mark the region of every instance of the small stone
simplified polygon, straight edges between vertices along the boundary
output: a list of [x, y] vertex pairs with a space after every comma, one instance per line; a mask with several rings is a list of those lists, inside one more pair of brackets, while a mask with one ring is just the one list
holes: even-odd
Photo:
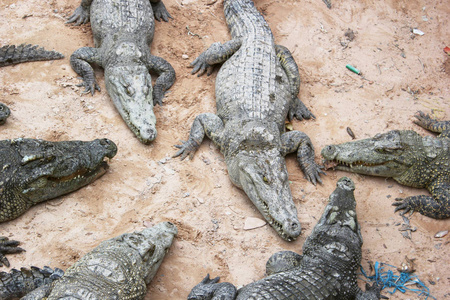
[[185, 60], [189, 59], [189, 56], [187, 54], [183, 54], [182, 57], [182, 59], [186, 59]]
[[266, 221], [265, 221], [261, 219], [252, 217], [248, 217], [245, 221], [244, 228], [242, 229], [246, 230], [250, 230], [258, 228], [263, 226], [266, 225]]

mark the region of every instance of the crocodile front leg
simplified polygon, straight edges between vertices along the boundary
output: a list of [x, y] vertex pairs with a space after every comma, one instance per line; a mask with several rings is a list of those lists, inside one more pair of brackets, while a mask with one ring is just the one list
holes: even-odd
[[155, 19], [158, 21], [161, 21], [161, 19], [166, 22], [168, 22], [170, 17], [172, 19], [174, 18], [170, 15], [165, 6], [161, 0], [150, 0], [152, 7]]
[[298, 131], [292, 131], [284, 133], [281, 137], [281, 153], [284, 155], [297, 151], [297, 160], [307, 180], [316, 185], [317, 182], [322, 183], [320, 176], [321, 173], [325, 175], [327, 174], [322, 171], [322, 167], [317, 164], [314, 160], [314, 149], [310, 139], [305, 133]]
[[85, 86], [85, 91], [82, 93], [91, 93], [93, 96], [95, 91], [96, 90], [100, 91], [100, 88], [95, 79], [93, 67], [90, 64], [94, 63], [102, 66], [102, 62], [100, 54], [99, 49], [90, 47], [82, 47], [77, 50], [71, 55], [70, 60], [71, 65], [75, 72], [82, 77], [83, 83], [78, 86]]
[[157, 56], [151, 55], [145, 63], [149, 71], [156, 73], [158, 76], [155, 83], [153, 90], [153, 104], [155, 105], [157, 104], [162, 105], [162, 101], [164, 94], [173, 84], [175, 80], [175, 72], [173, 68], [167, 61], [162, 58]]
[[300, 81], [301, 83], [298, 67], [290, 51], [285, 47], [280, 45], [276, 45], [275, 48], [279, 61], [285, 72], [289, 80], [289, 84], [291, 88], [293, 99], [292, 105], [289, 110], [288, 117], [290, 121], [295, 117], [299, 120], [314, 118], [315, 117], [298, 97], [300, 86]]
[[413, 121], [416, 124], [424, 128], [433, 132], [439, 133], [441, 134], [437, 137], [443, 137], [450, 138], [450, 121], [438, 121], [434, 119], [432, 119], [429, 115], [424, 113], [420, 111], [414, 116], [418, 119]]
[[450, 183], [443, 179], [439, 179], [428, 187], [432, 195], [432, 196], [423, 195], [411, 196], [404, 199], [401, 198], [395, 199], [399, 201], [394, 203], [393, 202], [392, 206], [397, 206], [394, 211], [405, 210], [400, 214], [404, 214], [410, 211], [416, 211], [426, 216], [437, 219], [444, 219], [450, 217]]
[[380, 290], [381, 292], [381, 287], [376, 284], [378, 283], [374, 283], [371, 287], [367, 282], [366, 285], [366, 290], [364, 291], [358, 288], [358, 291], [356, 295], [355, 300], [372, 300], [385, 299], [389, 299], [389, 298], [383, 295], [381, 295]]
[[205, 134], [221, 149], [221, 141], [222, 133], [224, 129], [224, 125], [222, 120], [216, 115], [211, 113], [204, 113], [197, 116], [192, 125], [188, 141], [182, 141], [182, 145], [176, 145], [174, 146], [180, 149], [173, 157], [177, 157], [180, 156], [182, 160], [188, 156], [192, 159], [195, 153], [200, 146], [204, 138]]
[[93, 0], [82, 0], [80, 5], [75, 11], [72, 15], [67, 21], [66, 23], [75, 23], [76, 26], [87, 23], [90, 19], [90, 5], [92, 4]]
[[6, 237], [0, 236], [0, 267], [5, 266], [10, 268], [10, 264], [8, 260], [5, 255], [8, 254], [12, 254], [19, 253], [25, 251], [25, 250], [17, 246], [21, 243], [20, 242], [12, 240], [10, 240]]
[[191, 64], [193, 68], [191, 74], [194, 74], [198, 72], [198, 76], [202, 75], [207, 71], [208, 76], [212, 74], [213, 69], [213, 65], [224, 62], [234, 54], [240, 47], [243, 42], [239, 39], [234, 39], [222, 44], [220, 42], [214, 43], [205, 51], [198, 56]]

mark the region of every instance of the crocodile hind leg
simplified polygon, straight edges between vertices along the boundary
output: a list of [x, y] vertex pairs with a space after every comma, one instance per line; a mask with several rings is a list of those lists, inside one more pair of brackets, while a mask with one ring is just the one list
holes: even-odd
[[99, 52], [97, 48], [87, 47], [82, 47], [77, 50], [71, 55], [70, 60], [71, 65], [75, 72], [82, 77], [83, 83], [78, 86], [85, 86], [85, 91], [82, 93], [91, 93], [93, 96], [95, 91], [96, 90], [100, 91], [100, 88], [95, 79], [94, 71], [91, 64], [95, 63], [96, 64], [101, 65], [101, 58]]
[[198, 284], [192, 289], [188, 296], [188, 300], [213, 300], [217, 299], [226, 300], [232, 300], [236, 298], [237, 290], [235, 286], [230, 283], [226, 282], [222, 283], [218, 283], [221, 277], [217, 277], [211, 280], [208, 273], [207, 276]]
[[415, 196], [411, 196], [404, 199], [400, 198], [396, 200], [399, 200], [391, 205], [396, 206], [395, 212], [399, 210], [403, 210], [402, 215], [410, 211], [416, 211], [426, 216], [436, 219], [445, 219], [450, 217], [450, 184], [448, 180], [446, 181], [442, 179], [430, 185], [429, 189], [432, 195], [432, 196], [421, 195]]
[[5, 255], [8, 254], [12, 254], [19, 253], [25, 251], [25, 250], [17, 246], [21, 243], [20, 242], [12, 240], [10, 240], [6, 237], [0, 236], [0, 268], [4, 265], [9, 268], [10, 264], [8, 260]]
[[439, 137], [445, 137], [450, 138], [450, 121], [438, 121], [434, 119], [432, 119], [429, 115], [424, 113], [420, 111], [414, 116], [418, 119], [413, 121], [416, 124], [428, 130], [433, 132], [440, 133]]
[[147, 61], [146, 65], [149, 71], [156, 73], [158, 76], [155, 83], [153, 90], [153, 102], [155, 106], [157, 104], [162, 105], [162, 100], [164, 96], [165, 91], [169, 89], [173, 84], [175, 80], [175, 72], [172, 66], [164, 59], [157, 56], [151, 55]]
[[298, 67], [290, 51], [285, 47], [280, 45], [276, 45], [275, 48], [279, 61], [285, 72], [289, 80], [290, 87], [292, 92], [293, 100], [292, 104], [289, 110], [288, 117], [290, 121], [295, 117], [299, 120], [314, 118], [315, 117], [298, 97], [300, 86], [300, 81], [301, 83]]
[[234, 39], [222, 44], [219, 42], [214, 43], [205, 51], [198, 56], [191, 64], [193, 68], [191, 74], [194, 74], [198, 72], [198, 76], [203, 75], [206, 71], [208, 76], [212, 74], [213, 69], [213, 65], [224, 62], [236, 52], [240, 48], [242, 41], [239, 39]]
[[266, 264], [266, 275], [269, 276], [276, 273], [288, 271], [289, 270], [299, 266], [301, 262], [303, 256], [292, 251], [280, 251], [273, 254], [269, 259]]
[[316, 185], [317, 182], [322, 183], [320, 176], [321, 173], [325, 174], [322, 169], [314, 160], [314, 149], [310, 139], [305, 133], [298, 131], [292, 131], [284, 133], [281, 137], [281, 149], [283, 156], [293, 152], [297, 151], [297, 160], [307, 180]]
[[180, 156], [182, 160], [188, 156], [192, 159], [195, 153], [200, 146], [204, 138], [205, 134], [217, 145], [220, 147], [220, 141], [222, 134], [224, 126], [222, 121], [217, 115], [210, 113], [204, 113], [196, 117], [191, 128], [189, 138], [187, 141], [182, 141], [182, 145], [175, 145], [175, 147], [181, 149], [172, 157], [176, 157]]
[[174, 18], [170, 15], [165, 6], [161, 0], [150, 0], [152, 7], [155, 19], [158, 21], [161, 21], [161, 19], [166, 22], [168, 22], [170, 17], [172, 19]]

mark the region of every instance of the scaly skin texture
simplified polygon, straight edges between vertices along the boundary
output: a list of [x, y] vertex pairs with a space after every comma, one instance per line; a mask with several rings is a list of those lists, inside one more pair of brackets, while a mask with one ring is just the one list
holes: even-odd
[[4, 300], [8, 299], [19, 299], [40, 286], [50, 284], [54, 281], [60, 279], [64, 273], [61, 269], [56, 268], [53, 270], [48, 267], [41, 269], [33, 266], [29, 269], [23, 267], [19, 270], [13, 269], [9, 272], [0, 272], [0, 299]]
[[169, 222], [162, 222], [150, 228], [145, 229], [139, 232], [127, 233], [112, 239], [105, 241], [83, 257], [67, 270], [62, 278], [50, 284], [45, 284], [27, 295], [22, 300], [39, 300], [44, 299], [48, 300], [63, 299], [84, 299], [99, 300], [104, 299], [127, 300], [143, 300], [147, 290], [147, 286], [155, 275], [171, 245], [177, 232], [176, 226]]
[[219, 147], [225, 158], [231, 180], [237, 187], [242, 188], [264, 217], [283, 239], [290, 240], [296, 239], [302, 230], [292, 198], [284, 156], [297, 151], [297, 159], [307, 179], [315, 185], [320, 179], [321, 168], [314, 162], [314, 148], [309, 138], [305, 133], [298, 131], [285, 132], [285, 119], [295, 117], [300, 120], [314, 117], [297, 96], [299, 91], [300, 83], [298, 68], [288, 49], [274, 43], [272, 32], [262, 16], [256, 9], [252, 1], [246, 0], [224, 0], [225, 17], [233, 39], [223, 44], [214, 43], [192, 63], [195, 72], [211, 74], [213, 65], [223, 62], [215, 81], [217, 114], [205, 113], [198, 116], [193, 123], [188, 141], [176, 146], [180, 149], [174, 156], [180, 156], [182, 160], [189, 155], [191, 159], [206, 135]]
[[270, 299], [285, 300], [290, 299], [303, 300], [360, 299], [380, 299], [380, 292], [378, 286], [366, 287], [366, 293], [357, 286], [357, 274], [361, 260], [361, 254], [362, 238], [355, 210], [356, 204], [353, 192], [355, 188], [354, 184], [349, 178], [343, 177], [338, 181], [336, 190], [332, 193], [322, 216], [303, 246], [303, 255], [288, 251], [275, 252], [268, 261], [266, 267], [267, 278], [246, 285], [238, 290], [230, 283], [218, 283], [219, 277], [209, 281], [209, 275], [191, 291], [187, 300], [198, 300], [221, 299], [225, 300], [240, 299]]
[[0, 104], [0, 125], [3, 125], [6, 121], [6, 120], [10, 115], [10, 110], [5, 104], [1, 103]]
[[51, 60], [60, 59], [64, 58], [64, 55], [58, 52], [45, 50], [45, 49], [36, 45], [26, 44], [22, 44], [18, 46], [12, 45], [7, 45], [0, 48], [0, 67], [9, 66], [7, 65], [17, 64], [25, 62], [38, 61]]
[[104, 160], [106, 157], [111, 158], [117, 153], [117, 147], [112, 141], [105, 139], [98, 139], [90, 142], [76, 141], [52, 142], [42, 140], [26, 139], [0, 140], [0, 166], [1, 170], [0, 177], [0, 222], [7, 221], [18, 217], [35, 204], [45, 201], [76, 190], [92, 182], [106, 172], [107, 164]]
[[403, 214], [409, 211], [417, 211], [426, 216], [437, 219], [442, 219], [450, 217], [450, 121], [437, 121], [422, 112], [417, 112], [415, 123], [422, 127], [431, 131], [440, 133], [436, 138], [429, 136], [423, 137], [413, 131], [407, 130], [396, 130], [377, 135], [372, 138], [335, 145], [326, 146], [322, 151], [322, 155], [326, 160], [325, 164], [340, 170], [362, 174], [386, 177], [391, 177], [402, 185], [418, 188], [427, 188], [432, 196], [425, 195], [411, 196], [394, 203], [395, 211], [404, 210]]
[[[162, 2], [158, 0], [123, 0], [119, 1], [109, 0], [82, 0], [80, 5], [69, 19], [68, 23], [76, 23], [76, 25], [90, 21], [93, 33], [95, 48], [89, 47], [84, 47], [77, 50], [71, 55], [70, 61], [73, 69], [82, 77], [86, 92], [94, 94], [95, 90], [100, 90], [94, 76], [94, 71], [90, 64], [97, 64], [105, 69], [105, 83], [107, 91], [125, 122], [142, 143], [149, 143], [156, 138], [156, 118], [153, 111], [154, 104], [161, 104], [165, 91], [172, 86], [175, 80], [175, 71], [169, 63], [160, 57], [151, 55], [149, 46], [153, 40], [155, 23], [154, 19], [167, 21], [171, 17]], [[149, 71], [158, 74], [154, 88], [152, 88], [152, 80]]]
[[10, 267], [10, 264], [8, 260], [5, 255], [7, 254], [11, 254], [18, 253], [25, 251], [25, 250], [17, 246], [21, 243], [19, 241], [11, 240], [10, 241], [8, 237], [0, 236], [0, 266], [1, 268], [4, 264], [6, 267]]

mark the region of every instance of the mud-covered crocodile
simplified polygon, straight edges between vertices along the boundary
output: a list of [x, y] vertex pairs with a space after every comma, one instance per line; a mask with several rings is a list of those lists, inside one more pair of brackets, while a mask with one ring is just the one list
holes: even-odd
[[378, 286], [366, 287], [365, 293], [357, 286], [357, 273], [359, 269], [362, 255], [361, 247], [363, 242], [355, 208], [356, 204], [354, 193], [355, 186], [351, 179], [344, 177], [337, 182], [337, 186], [331, 196], [322, 216], [303, 246], [303, 255], [290, 251], [283, 251], [273, 254], [267, 262], [266, 269], [267, 277], [244, 286], [238, 290], [230, 283], [218, 283], [219, 277], [210, 280], [208, 275], [203, 281], [193, 288], [188, 297], [189, 300], [230, 299], [275, 299], [279, 300], [288, 299], [306, 300], [319, 299], [381, 299]]
[[411, 196], [394, 203], [395, 211], [403, 210], [403, 214], [409, 211], [416, 211], [431, 218], [442, 219], [450, 217], [450, 121], [438, 121], [423, 112], [419, 112], [415, 115], [417, 119], [413, 122], [428, 130], [440, 133], [437, 137], [427, 136], [423, 137], [411, 130], [395, 130], [377, 135], [371, 138], [334, 145], [329, 145], [323, 148], [322, 155], [325, 159], [325, 165], [340, 170], [368, 175], [387, 177], [391, 177], [399, 183], [408, 186], [418, 188], [427, 188], [432, 196], [424, 195]]
[[[161, 222], [152, 227], [133, 233], [126, 233], [101, 243], [94, 249], [68, 268], [61, 278], [61, 269], [53, 271], [49, 268], [39, 269], [35, 268], [33, 273], [28, 270], [20, 271], [15, 271], [14, 277], [9, 273], [0, 274], [0, 298], [4, 300], [9, 300], [24, 296], [21, 300], [89, 299], [143, 300], [147, 290], [147, 286], [155, 275], [171, 245], [177, 232], [176, 226], [169, 222]], [[40, 278], [44, 275], [47, 280], [34, 280]], [[6, 282], [1, 280], [1, 278], [7, 278]], [[7, 294], [10, 290], [15, 293]], [[2, 292], [5, 298], [1, 298]]]
[[0, 141], [0, 223], [16, 218], [36, 204], [76, 190], [94, 181], [106, 172], [108, 166], [105, 157], [111, 158], [117, 153], [117, 147], [113, 142], [107, 139], [99, 139], [87, 142], [81, 141], [69, 141], [55, 142], [33, 139], [18, 138], [16, 139]]
[[218, 146], [225, 157], [229, 175], [233, 183], [244, 190], [250, 199], [273, 228], [286, 240], [294, 240], [301, 233], [301, 227], [292, 198], [284, 156], [297, 151], [297, 159], [308, 180], [315, 184], [320, 178], [321, 168], [315, 163], [313, 145], [305, 133], [298, 131], [285, 132], [285, 118], [308, 119], [314, 117], [297, 96], [299, 91], [300, 81], [298, 68], [288, 49], [275, 43], [269, 26], [250, 0], [224, 0], [225, 17], [233, 39], [223, 44], [214, 43], [193, 62], [193, 73], [203, 74], [206, 70], [211, 75], [213, 65], [224, 62], [217, 75], [215, 87], [217, 114], [209, 113], [200, 114], [194, 121], [190, 133], [189, 139], [176, 147], [181, 149], [173, 156], [192, 157], [206, 135]]
[[[82, 0], [81, 4], [67, 22], [79, 24], [90, 21], [93, 33], [95, 47], [84, 47], [77, 50], [72, 54], [70, 60], [72, 67], [83, 79], [83, 84], [88, 92], [94, 94], [95, 90], [101, 90], [96, 82], [91, 64], [96, 64], [103, 67], [105, 71], [105, 83], [107, 91], [123, 119], [142, 143], [149, 143], [156, 138], [156, 118], [153, 111], [154, 104], [161, 104], [165, 91], [172, 86], [175, 80], [175, 71], [167, 61], [151, 54], [149, 46], [153, 40], [155, 23], [154, 18], [167, 21], [170, 16], [162, 2], [157, 0]], [[149, 71], [156, 73], [158, 77], [152, 89], [152, 81]]]
[[[61, 59], [64, 58], [64, 55], [58, 52], [45, 50], [45, 49], [36, 45], [26, 44], [22, 44], [18, 46], [12, 45], [6, 45], [0, 48], [0, 67], [27, 62], [38, 61]], [[0, 103], [0, 125], [5, 123], [10, 114], [10, 109], [4, 104]]]

